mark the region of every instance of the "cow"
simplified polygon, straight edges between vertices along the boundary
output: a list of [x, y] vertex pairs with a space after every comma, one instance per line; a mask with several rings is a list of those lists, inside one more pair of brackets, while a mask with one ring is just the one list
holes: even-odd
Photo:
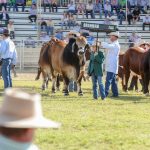
[[60, 74], [63, 76], [64, 84], [64, 89], [65, 95], [69, 95], [68, 86], [70, 80], [73, 80], [78, 82], [78, 93], [79, 95], [83, 95], [81, 87], [81, 82], [82, 78], [78, 78], [80, 73], [80, 68], [84, 66], [85, 64], [85, 52], [88, 47], [87, 42], [85, 38], [81, 36], [77, 37], [75, 35], [74, 38], [71, 38], [70, 37], [68, 45], [66, 42], [53, 38], [48, 42], [43, 51], [41, 51], [40, 56], [39, 63], [39, 67], [43, 69], [41, 70], [44, 71], [44, 74], [46, 76], [45, 72], [51, 74], [53, 83], [52, 84], [52, 92], [55, 92], [56, 87], [55, 89], [56, 79], [57, 75]]
[[149, 52], [150, 54], [150, 48], [149, 50], [145, 52], [146, 51], [141, 51], [141, 49], [132, 47], [133, 48], [129, 48], [125, 53], [123, 57], [123, 69], [125, 78], [125, 82], [124, 89], [126, 92], [128, 88], [128, 82], [130, 75], [131, 71], [135, 73], [136, 75], [141, 76], [143, 85], [143, 90], [144, 94], [146, 94], [150, 91], [148, 91], [149, 78], [148, 74], [149, 76], [149, 68], [148, 66], [150, 57]]

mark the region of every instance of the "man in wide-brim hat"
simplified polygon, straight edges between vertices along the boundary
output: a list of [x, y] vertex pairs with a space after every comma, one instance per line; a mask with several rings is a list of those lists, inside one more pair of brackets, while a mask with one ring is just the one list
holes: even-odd
[[13, 65], [13, 67], [16, 65], [17, 61], [17, 53], [14, 42], [10, 39], [9, 35], [9, 31], [6, 29], [4, 29], [2, 37], [2, 39], [0, 47], [0, 55], [2, 59], [2, 77], [4, 81], [4, 88], [12, 87], [12, 84], [11, 71], [10, 71]]
[[45, 118], [42, 114], [41, 103], [41, 96], [38, 94], [29, 94], [25, 92], [14, 89], [10, 89], [8, 88], [5, 92], [5, 93], [2, 105], [0, 111], [0, 150], [38, 150], [37, 146], [33, 145], [32, 142], [34, 135], [35, 129], [38, 128], [59, 128], [60, 124]]
[[113, 93], [112, 97], [118, 97], [119, 93], [118, 92], [118, 88], [116, 80], [116, 75], [118, 72], [118, 67], [119, 59], [118, 61], [120, 49], [120, 45], [118, 41], [119, 36], [119, 32], [111, 32], [109, 35], [110, 43], [102, 42], [101, 44], [102, 48], [106, 49], [106, 67], [105, 69], [107, 73], [106, 74], [105, 91], [106, 97], [107, 97], [109, 93], [110, 85], [112, 88], [112, 93]]

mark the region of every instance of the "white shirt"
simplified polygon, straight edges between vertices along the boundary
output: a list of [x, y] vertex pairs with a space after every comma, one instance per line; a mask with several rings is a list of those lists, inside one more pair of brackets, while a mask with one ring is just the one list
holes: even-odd
[[69, 4], [68, 6], [68, 10], [75, 10], [75, 4], [71, 4], [73, 5]]
[[143, 23], [150, 23], [150, 17], [146, 18], [148, 17], [144, 17], [143, 19]]
[[106, 55], [106, 68], [105, 68], [107, 72], [111, 72], [117, 74], [118, 72], [119, 56], [120, 49], [120, 45], [118, 41], [119, 40], [115, 41], [109, 44], [110, 43], [103, 42], [102, 41], [101, 46], [107, 50]]
[[104, 7], [105, 12], [107, 9], [107, 11], [111, 11], [111, 5], [109, 4], [105, 4]]

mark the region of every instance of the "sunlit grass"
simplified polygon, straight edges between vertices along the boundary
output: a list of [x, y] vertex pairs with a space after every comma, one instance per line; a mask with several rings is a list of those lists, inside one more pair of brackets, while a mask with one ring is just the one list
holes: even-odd
[[[150, 97], [145, 97], [142, 93], [138, 93], [134, 92], [125, 93], [120, 90], [120, 98], [116, 99], [107, 98], [106, 102], [101, 100], [95, 101], [92, 99], [91, 86], [91, 82], [84, 82], [83, 85], [84, 97], [78, 97], [76, 93], [70, 93], [70, 96], [64, 97], [61, 91], [55, 94], [51, 94], [50, 88], [42, 93], [41, 89], [40, 89], [42, 81], [34, 81], [34, 76], [24, 76], [24, 75], [14, 80], [14, 85], [15, 87], [24, 89], [31, 92], [37, 92], [41, 93], [42, 97], [42, 103], [44, 114], [46, 117], [57, 121], [62, 123], [62, 127], [58, 130], [48, 129], [39, 129], [35, 139], [35, 143], [39, 146], [41, 150], [88, 150], [86, 149], [93, 150], [150, 150]], [[2, 90], [2, 81], [0, 81], [0, 86]]]

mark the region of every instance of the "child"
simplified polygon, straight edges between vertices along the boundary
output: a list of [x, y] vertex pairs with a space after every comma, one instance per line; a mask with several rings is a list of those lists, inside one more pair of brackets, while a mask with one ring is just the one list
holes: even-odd
[[93, 97], [96, 101], [98, 99], [98, 95], [97, 84], [98, 82], [100, 93], [101, 99], [104, 100], [105, 100], [105, 92], [104, 87], [102, 81], [103, 72], [102, 69], [102, 65], [104, 60], [104, 56], [102, 52], [100, 51], [99, 50], [99, 46], [96, 44], [95, 43], [92, 47], [92, 53], [91, 51], [90, 61], [88, 69], [88, 75], [92, 77], [93, 91]]

